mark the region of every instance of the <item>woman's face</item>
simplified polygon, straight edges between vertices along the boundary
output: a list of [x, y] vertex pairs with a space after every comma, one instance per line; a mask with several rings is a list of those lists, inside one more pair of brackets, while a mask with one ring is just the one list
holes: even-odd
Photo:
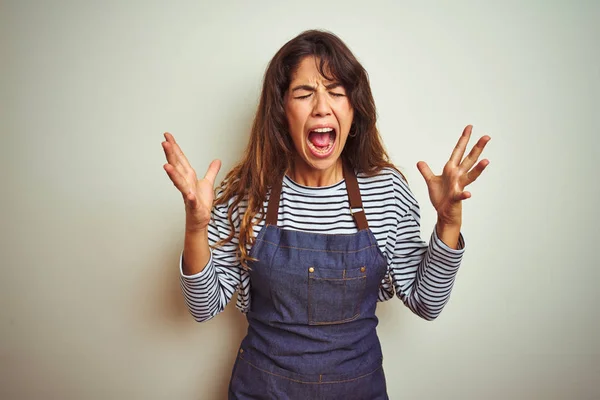
[[315, 172], [319, 171], [323, 172], [335, 167], [346, 142], [353, 119], [354, 113], [344, 87], [338, 82], [326, 80], [319, 72], [318, 67], [319, 60], [314, 57], [306, 57], [301, 62], [292, 79], [285, 97], [285, 107], [290, 133], [298, 154], [295, 165], [296, 169]]

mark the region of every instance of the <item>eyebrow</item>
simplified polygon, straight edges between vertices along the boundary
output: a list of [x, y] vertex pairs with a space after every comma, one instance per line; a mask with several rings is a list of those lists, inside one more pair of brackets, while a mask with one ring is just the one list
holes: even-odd
[[[299, 90], [314, 91], [317, 89], [313, 86], [307, 85], [298, 85], [292, 89], [292, 92]], [[342, 86], [342, 84], [338, 82], [335, 82], [325, 86], [326, 89], [329, 90]]]

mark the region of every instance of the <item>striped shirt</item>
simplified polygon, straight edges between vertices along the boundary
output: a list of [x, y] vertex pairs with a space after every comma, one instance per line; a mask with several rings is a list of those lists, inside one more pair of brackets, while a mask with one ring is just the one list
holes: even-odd
[[[464, 252], [464, 237], [460, 234], [458, 250], [450, 248], [439, 239], [434, 228], [428, 244], [421, 239], [419, 205], [401, 175], [391, 168], [385, 168], [378, 174], [370, 177], [359, 173], [357, 177], [366, 217], [380, 249], [387, 262], [387, 272], [380, 285], [378, 301], [387, 301], [396, 294], [413, 313], [427, 320], [432, 320], [438, 316], [448, 301]], [[182, 266], [183, 252], [180, 257], [180, 271], [182, 291], [191, 314], [199, 322], [207, 320], [224, 310], [236, 290], [238, 294], [236, 307], [245, 314], [251, 306], [250, 275], [241, 266], [236, 258], [237, 236], [232, 241], [222, 247], [212, 250], [209, 262], [201, 272], [193, 275], [184, 275]], [[348, 197], [344, 180], [328, 187], [311, 187], [303, 186], [284, 176], [278, 216], [278, 226], [283, 229], [332, 234], [350, 234], [358, 231], [350, 212]], [[228, 236], [231, 228], [227, 218], [229, 204], [214, 207], [208, 233], [210, 246]], [[242, 201], [233, 214], [233, 221], [237, 232], [247, 204]], [[254, 226], [254, 238], [264, 225], [264, 218]], [[267, 209], [268, 197], [263, 204]]]

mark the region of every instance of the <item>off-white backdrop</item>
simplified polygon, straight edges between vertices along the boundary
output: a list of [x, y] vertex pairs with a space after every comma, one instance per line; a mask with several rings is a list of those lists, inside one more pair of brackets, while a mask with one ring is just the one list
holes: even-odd
[[231, 305], [215, 319], [198, 325], [187, 312], [179, 289], [177, 259], [183, 243], [184, 216], [181, 197], [163, 172], [162, 132], [172, 132], [200, 174], [214, 157], [224, 161], [219, 179], [240, 157], [255, 109], [265, 66], [280, 46], [306, 28], [323, 28], [335, 32], [348, 44], [369, 72], [379, 115], [379, 127], [394, 162], [404, 171], [423, 209], [422, 235], [428, 241], [436, 217], [415, 164], [423, 158], [438, 173], [465, 125], [474, 124], [474, 136], [488, 134], [493, 138], [484, 154], [492, 163], [471, 189], [474, 196], [465, 203], [463, 232], [468, 246], [449, 304], [439, 318], [431, 323], [415, 317], [396, 299], [377, 307], [391, 399], [600, 399], [599, 255], [598, 179], [597, 174], [600, 94], [599, 2], [454, 2], [306, 1], [290, 2], [227, 1], [147, 2], [3, 1], [0, 8], [2, 234], [0, 285], [0, 399], [223, 399], [237, 346], [245, 333], [246, 319]]

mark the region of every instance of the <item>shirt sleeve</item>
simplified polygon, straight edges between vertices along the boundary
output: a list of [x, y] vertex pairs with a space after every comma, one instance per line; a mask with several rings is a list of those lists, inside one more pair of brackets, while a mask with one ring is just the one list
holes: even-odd
[[413, 203], [406, 214], [398, 220], [394, 249], [389, 260], [389, 269], [396, 294], [412, 312], [427, 320], [432, 320], [437, 318], [448, 301], [462, 258], [465, 248], [464, 238], [460, 233], [458, 249], [453, 249], [448, 246], [438, 237], [435, 226], [431, 235], [429, 245], [421, 239], [420, 230], [420, 212], [418, 203], [413, 199]]
[[249, 300], [247, 291], [242, 291], [242, 282], [246, 283], [243, 287], [247, 287], [249, 279], [236, 257], [238, 241], [237, 232], [239, 225], [238, 213], [234, 211], [234, 223], [236, 230], [233, 240], [220, 247], [215, 248], [211, 247], [220, 240], [226, 238], [229, 234], [231, 225], [227, 219], [227, 206], [215, 206], [212, 212], [211, 221], [208, 227], [208, 237], [211, 248], [211, 256], [205, 268], [199, 273], [192, 275], [184, 275], [183, 270], [183, 250], [180, 256], [180, 280], [183, 294], [189, 310], [196, 321], [202, 322], [210, 319], [222, 311], [230, 301], [235, 291], [239, 292], [237, 307], [244, 312], [247, 310]]

